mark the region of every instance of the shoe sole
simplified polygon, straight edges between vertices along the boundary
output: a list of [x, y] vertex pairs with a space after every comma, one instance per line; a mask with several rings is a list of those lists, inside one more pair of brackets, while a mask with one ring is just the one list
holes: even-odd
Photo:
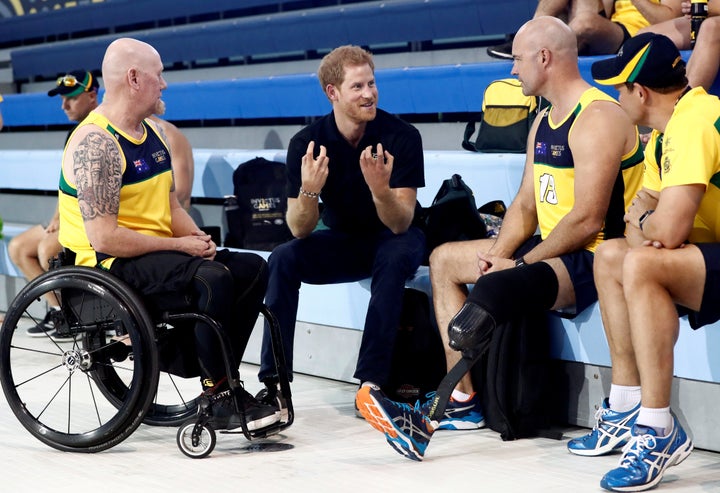
[[387, 441], [396, 452], [412, 460], [418, 461], [422, 461], [423, 455], [403, 433], [399, 433], [392, 420], [385, 412], [374, 397], [370, 393], [369, 388], [365, 387], [369, 390], [359, 390], [356, 396], [356, 404], [360, 412], [365, 419], [371, 426], [385, 435]]
[[485, 423], [484, 419], [478, 422], [473, 421], [457, 420], [442, 420], [436, 430], [445, 430], [456, 431], [471, 430], [480, 429], [485, 427]]
[[52, 335], [55, 331], [55, 329], [50, 329], [45, 332], [39, 331], [41, 332], [34, 332], [26, 331], [26, 334], [30, 337], [36, 338], [45, 337], [52, 337]]
[[676, 450], [668, 460], [663, 468], [659, 472], [653, 480], [645, 484], [625, 487], [612, 487], [606, 486], [601, 483], [601, 487], [611, 491], [624, 492], [632, 492], [645, 491], [656, 487], [662, 480], [665, 472], [668, 468], [682, 463], [691, 453], [694, 447], [694, 445], [688, 436], [683, 444], [683, 445]]
[[391, 420], [387, 415], [374, 397], [370, 394], [369, 387], [364, 387], [357, 392], [356, 397], [356, 407], [361, 416], [374, 428], [382, 433], [389, 434], [394, 438], [397, 437], [397, 433]]

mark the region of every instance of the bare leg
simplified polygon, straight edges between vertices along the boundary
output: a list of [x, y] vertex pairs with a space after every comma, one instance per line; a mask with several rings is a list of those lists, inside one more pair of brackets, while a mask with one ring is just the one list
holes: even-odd
[[576, 33], [578, 44], [578, 50], [581, 55], [594, 55], [611, 54], [616, 53], [623, 41], [624, 33], [620, 26], [599, 14], [585, 11], [579, 13], [569, 23], [570, 28]]
[[[488, 251], [495, 241], [490, 239], [445, 243], [434, 250], [430, 257], [430, 275], [433, 293], [433, 302], [437, 323], [444, 346], [448, 371], [462, 358], [461, 353], [450, 348], [448, 340], [447, 327], [453, 316], [458, 312], [465, 302], [468, 293], [466, 285], [475, 282], [479, 276], [478, 269], [477, 251]], [[472, 382], [469, 374], [466, 374], [456, 387], [460, 391], [469, 394], [473, 392]]]
[[612, 367], [612, 384], [627, 386], [640, 386], [640, 380], [633, 348], [628, 309], [624, 294], [622, 272], [623, 260], [629, 248], [625, 239], [617, 239], [604, 242], [596, 251], [594, 263], [594, 272], [595, 282], [598, 292], [600, 309], [604, 328], [610, 351]]
[[665, 35], [670, 38], [679, 50], [685, 50], [690, 49], [690, 18], [683, 16], [677, 18], [651, 25], [640, 29], [636, 35], [648, 32]]
[[720, 62], [720, 17], [710, 17], [703, 22], [698, 37], [697, 41], [687, 65], [687, 74], [690, 87], [696, 87], [701, 86], [709, 90], [718, 74]]
[[[9, 242], [8, 249], [9, 256], [13, 262], [23, 274], [28, 281], [32, 280], [46, 271], [49, 267], [48, 260], [57, 255], [62, 248], [58, 242], [58, 237], [57, 232], [53, 233], [47, 233], [41, 225], [37, 225], [15, 237]], [[50, 306], [58, 306], [59, 302], [52, 293], [47, 293], [46, 298]]]
[[703, 257], [698, 248], [692, 245], [688, 245], [683, 248], [672, 250], [641, 247], [629, 251], [623, 264], [624, 290], [628, 305], [634, 307], [629, 313], [634, 349], [642, 385], [642, 406], [649, 408], [669, 408], [674, 364], [673, 352], [679, 331], [679, 323], [675, 302], [694, 310], [699, 309], [705, 284], [705, 269]]

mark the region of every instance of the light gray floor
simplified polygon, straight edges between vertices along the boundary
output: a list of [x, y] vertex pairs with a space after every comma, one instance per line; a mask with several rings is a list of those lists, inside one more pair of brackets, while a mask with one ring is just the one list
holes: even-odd
[[[129, 439], [110, 450], [92, 455], [59, 452], [40, 443], [21, 427], [3, 398], [0, 402], [0, 492], [163, 492], [190, 492], [243, 491], [269, 493], [275, 492], [438, 491], [515, 492], [598, 492], [600, 477], [617, 463], [618, 455], [596, 458], [579, 458], [566, 452], [565, 439], [586, 432], [579, 428], [568, 429], [564, 440], [530, 439], [504, 443], [493, 431], [454, 432], [444, 431], [436, 433], [422, 463], [410, 461], [394, 452], [379, 433], [354, 415], [353, 401], [356, 385], [297, 374], [293, 386], [296, 421], [283, 435], [260, 441], [247, 442], [241, 435], [219, 435], [215, 451], [207, 459], [195, 460], [183, 456], [175, 444], [176, 429], [141, 426]], [[714, 453], [695, 451], [684, 463], [669, 470], [659, 490], [670, 492], [703, 492], [720, 491], [720, 456]], [[243, 364], [242, 372], [252, 392], [260, 388], [255, 382], [256, 367]]]

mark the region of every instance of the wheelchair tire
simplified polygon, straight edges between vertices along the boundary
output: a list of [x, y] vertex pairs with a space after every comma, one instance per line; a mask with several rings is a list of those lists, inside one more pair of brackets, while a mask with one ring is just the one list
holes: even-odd
[[[213, 428], [208, 424], [197, 424], [197, 420], [193, 419], [185, 422], [178, 430], [176, 438], [177, 444], [182, 453], [191, 458], [198, 459], [205, 458], [213, 451], [216, 444], [216, 434]], [[192, 435], [197, 425], [199, 428], [199, 434], [194, 444]]]
[[[115, 446], [128, 437], [141, 423], [153, 401], [158, 382], [158, 363], [152, 330], [152, 323], [140, 300], [125, 283], [105, 272], [92, 268], [71, 266], [54, 269], [39, 276], [22, 289], [10, 305], [0, 332], [0, 382], [10, 407], [23, 426], [40, 441], [59, 450], [81, 452], [98, 452]], [[51, 293], [56, 296], [62, 308], [54, 318], [55, 329], [72, 337], [63, 339], [51, 338], [49, 333], [30, 338], [25, 329], [38, 323], [47, 311], [45, 297]], [[109, 399], [104, 384], [109, 381], [103, 377], [110, 367], [123, 372], [124, 391], [119, 399]], [[92, 338], [106, 343], [91, 344]]]
[[[198, 413], [196, 400], [199, 393], [197, 379], [186, 379], [164, 372], [159, 372], [157, 389], [150, 405], [143, 419], [143, 423], [152, 426], [178, 426]], [[118, 406], [122, 405], [129, 391], [126, 380], [123, 375], [124, 369], [122, 365], [109, 365], [99, 366], [93, 375], [99, 389], [108, 400]], [[107, 334], [102, 333], [86, 334], [86, 347], [101, 347], [107, 344]], [[187, 380], [192, 380], [189, 384]]]

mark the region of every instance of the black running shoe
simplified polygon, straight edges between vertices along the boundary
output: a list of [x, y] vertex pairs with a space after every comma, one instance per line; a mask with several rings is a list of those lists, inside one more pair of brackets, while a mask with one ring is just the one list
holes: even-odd
[[256, 394], [255, 399], [261, 403], [264, 404], [275, 407], [280, 413], [280, 418], [283, 422], [288, 420], [288, 410], [287, 403], [279, 388], [279, 384], [271, 381], [265, 382], [265, 387]]
[[488, 55], [495, 58], [508, 60], [512, 60], [512, 41], [509, 41], [502, 44], [497, 45], [488, 47], [486, 51]]
[[[240, 404], [244, 412], [248, 431], [254, 431], [265, 428], [274, 424], [280, 420], [280, 412], [277, 407], [265, 404], [260, 402], [243, 388], [241, 386], [237, 391]], [[205, 395], [209, 398], [211, 414], [212, 415], [211, 422], [216, 428], [229, 430], [241, 427], [241, 417], [235, 411], [235, 405], [231, 390], [226, 390], [210, 396]]]

